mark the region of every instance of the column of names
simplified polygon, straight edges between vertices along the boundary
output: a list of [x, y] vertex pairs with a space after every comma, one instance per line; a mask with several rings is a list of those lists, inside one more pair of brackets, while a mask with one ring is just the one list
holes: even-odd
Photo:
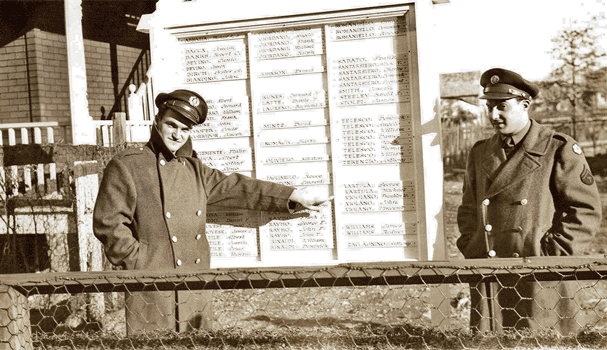
[[341, 117], [341, 143], [340, 164], [345, 165], [385, 164], [408, 163], [413, 163], [413, 152], [411, 119], [410, 115], [369, 115], [358, 117]]
[[210, 41], [193, 44], [188, 45], [183, 51], [183, 70], [185, 74], [184, 83], [203, 83], [247, 78], [246, 53], [246, 47], [244, 41], [242, 40], [224, 41]]
[[237, 211], [221, 212], [207, 212], [207, 219], [206, 233], [209, 243], [212, 257], [219, 257], [223, 258], [236, 257], [253, 257], [258, 255], [257, 242], [257, 231], [255, 227], [259, 225], [259, 216], [251, 216], [245, 211]]

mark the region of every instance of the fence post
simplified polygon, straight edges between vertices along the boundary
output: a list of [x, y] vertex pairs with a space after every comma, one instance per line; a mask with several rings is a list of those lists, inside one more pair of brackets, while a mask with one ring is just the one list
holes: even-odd
[[[94, 237], [92, 229], [93, 225], [92, 222], [93, 210], [98, 190], [98, 168], [97, 161], [78, 161], [74, 163], [74, 170], [76, 202], [76, 213], [78, 236], [79, 255], [80, 271], [103, 271], [101, 242]], [[92, 293], [88, 295], [87, 312], [88, 316], [95, 320], [100, 320], [104, 314], [104, 302], [103, 293]]]
[[113, 146], [118, 146], [126, 142], [126, 113], [122, 112], [117, 112], [113, 114], [113, 142], [114, 140]]
[[28, 301], [25, 296], [9, 286], [0, 285], [0, 350], [4, 350], [33, 349], [30, 325]]

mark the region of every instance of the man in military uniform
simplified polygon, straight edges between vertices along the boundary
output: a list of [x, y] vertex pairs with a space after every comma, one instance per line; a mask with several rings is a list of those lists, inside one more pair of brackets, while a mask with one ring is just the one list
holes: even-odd
[[[207, 205], [276, 212], [292, 212], [297, 204], [311, 210], [320, 210], [319, 206], [330, 198], [320, 198], [306, 190], [254, 179], [237, 173], [228, 175], [206, 166], [196, 157], [189, 134], [193, 126], [204, 122], [208, 109], [204, 99], [196, 93], [188, 90], [178, 90], [159, 94], [155, 101], [159, 111], [156, 117], [149, 142], [143, 148], [127, 150], [114, 157], [106, 167], [94, 210], [94, 234], [104, 245], [105, 253], [110, 262], [125, 269], [154, 270], [171, 268], [178, 269], [210, 269], [210, 248], [205, 234], [206, 212]], [[144, 330], [187, 330], [195, 328], [209, 328], [212, 319], [210, 291], [172, 291], [128, 293], [126, 305], [127, 329], [128, 334]]]
[[[512, 258], [534, 256], [568, 256], [580, 253], [580, 244], [591, 239], [601, 224], [601, 205], [596, 184], [580, 147], [570, 136], [556, 132], [529, 119], [528, 112], [532, 99], [540, 92], [537, 87], [514, 72], [495, 67], [483, 73], [480, 82], [485, 92], [480, 98], [486, 100], [490, 120], [497, 133], [491, 138], [477, 142], [470, 150], [464, 182], [462, 203], [458, 210], [458, 224], [461, 235], [456, 243], [465, 258]], [[520, 328], [543, 329], [553, 328], [564, 335], [578, 331], [580, 326], [574, 317], [580, 307], [573, 301], [575, 282], [519, 282], [516, 275], [494, 283], [471, 285], [471, 328], [478, 331], [495, 331]]]

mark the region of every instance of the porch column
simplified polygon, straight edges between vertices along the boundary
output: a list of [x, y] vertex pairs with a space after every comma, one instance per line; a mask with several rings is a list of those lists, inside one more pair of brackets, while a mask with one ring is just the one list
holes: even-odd
[[72, 142], [74, 145], [85, 144], [96, 144], [94, 125], [88, 109], [86, 71], [82, 26], [82, 0], [64, 0], [68, 67], [72, 136]]

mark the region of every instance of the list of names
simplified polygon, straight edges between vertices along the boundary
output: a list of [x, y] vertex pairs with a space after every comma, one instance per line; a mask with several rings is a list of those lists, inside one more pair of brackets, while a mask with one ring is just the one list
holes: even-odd
[[184, 83], [204, 83], [208, 82], [241, 79], [247, 79], [246, 52], [246, 46], [243, 40], [232, 40], [234, 41], [216, 42], [210, 42], [189, 46], [183, 50], [183, 61], [185, 76]]
[[374, 212], [407, 211], [415, 211], [415, 189], [412, 181], [382, 181], [380, 182], [366, 182], [346, 183], [340, 185], [343, 192], [344, 208], [345, 213]]
[[262, 33], [256, 36], [253, 45], [256, 49], [257, 54], [256, 58], [260, 60], [318, 55], [323, 53], [322, 38], [322, 32], [320, 28], [307, 29], [292, 31], [282, 31]]
[[243, 100], [233, 96], [219, 98], [205, 99], [208, 106], [208, 111], [207, 118], [204, 123], [193, 128], [191, 132], [191, 136], [193, 140], [201, 140], [219, 138], [250, 136], [249, 106], [248, 98], [244, 97]]
[[410, 115], [370, 115], [363, 117], [345, 117], [341, 118], [342, 133], [340, 164], [345, 165], [386, 164], [401, 163], [413, 163], [413, 139]]
[[326, 106], [326, 94], [324, 90], [308, 90], [310, 91], [298, 92], [286, 92], [264, 93], [260, 93], [258, 104], [258, 113], [274, 112], [298, 110], [308, 109], [323, 108]]
[[331, 31], [329, 37], [331, 41], [341, 41], [367, 39], [393, 36], [406, 35], [407, 30], [406, 23], [402, 21], [386, 20], [388, 21], [372, 21], [350, 22], [331, 26]]
[[207, 212], [206, 236], [209, 242], [212, 257], [246, 257], [258, 255], [257, 240], [257, 231], [255, 227], [259, 225], [259, 217], [249, 215], [243, 211], [236, 211], [232, 212]]
[[344, 57], [334, 60], [332, 66], [337, 72], [336, 76], [333, 80], [333, 86], [338, 87], [337, 102], [338, 106], [351, 106], [373, 104], [405, 102], [410, 101], [410, 90], [407, 60], [404, 54], [385, 54], [369, 57]]
[[218, 169], [224, 172], [247, 171], [252, 171], [252, 157], [250, 148], [213, 149], [208, 149], [196, 149], [197, 154], [198, 156], [204, 164], [210, 167]]
[[288, 186], [300, 186], [323, 185], [327, 185], [331, 183], [331, 179], [329, 173], [325, 172], [306, 172], [303, 174], [277, 174], [267, 175], [263, 180], [279, 183]]
[[286, 214], [274, 213], [264, 213], [266, 219], [271, 220], [264, 228], [268, 233], [270, 246], [269, 247], [270, 251], [284, 251], [297, 250], [320, 249], [329, 249], [334, 247], [331, 214], [331, 208], [328, 206], [319, 212], [311, 212], [309, 216], [300, 218], [294, 220]]

